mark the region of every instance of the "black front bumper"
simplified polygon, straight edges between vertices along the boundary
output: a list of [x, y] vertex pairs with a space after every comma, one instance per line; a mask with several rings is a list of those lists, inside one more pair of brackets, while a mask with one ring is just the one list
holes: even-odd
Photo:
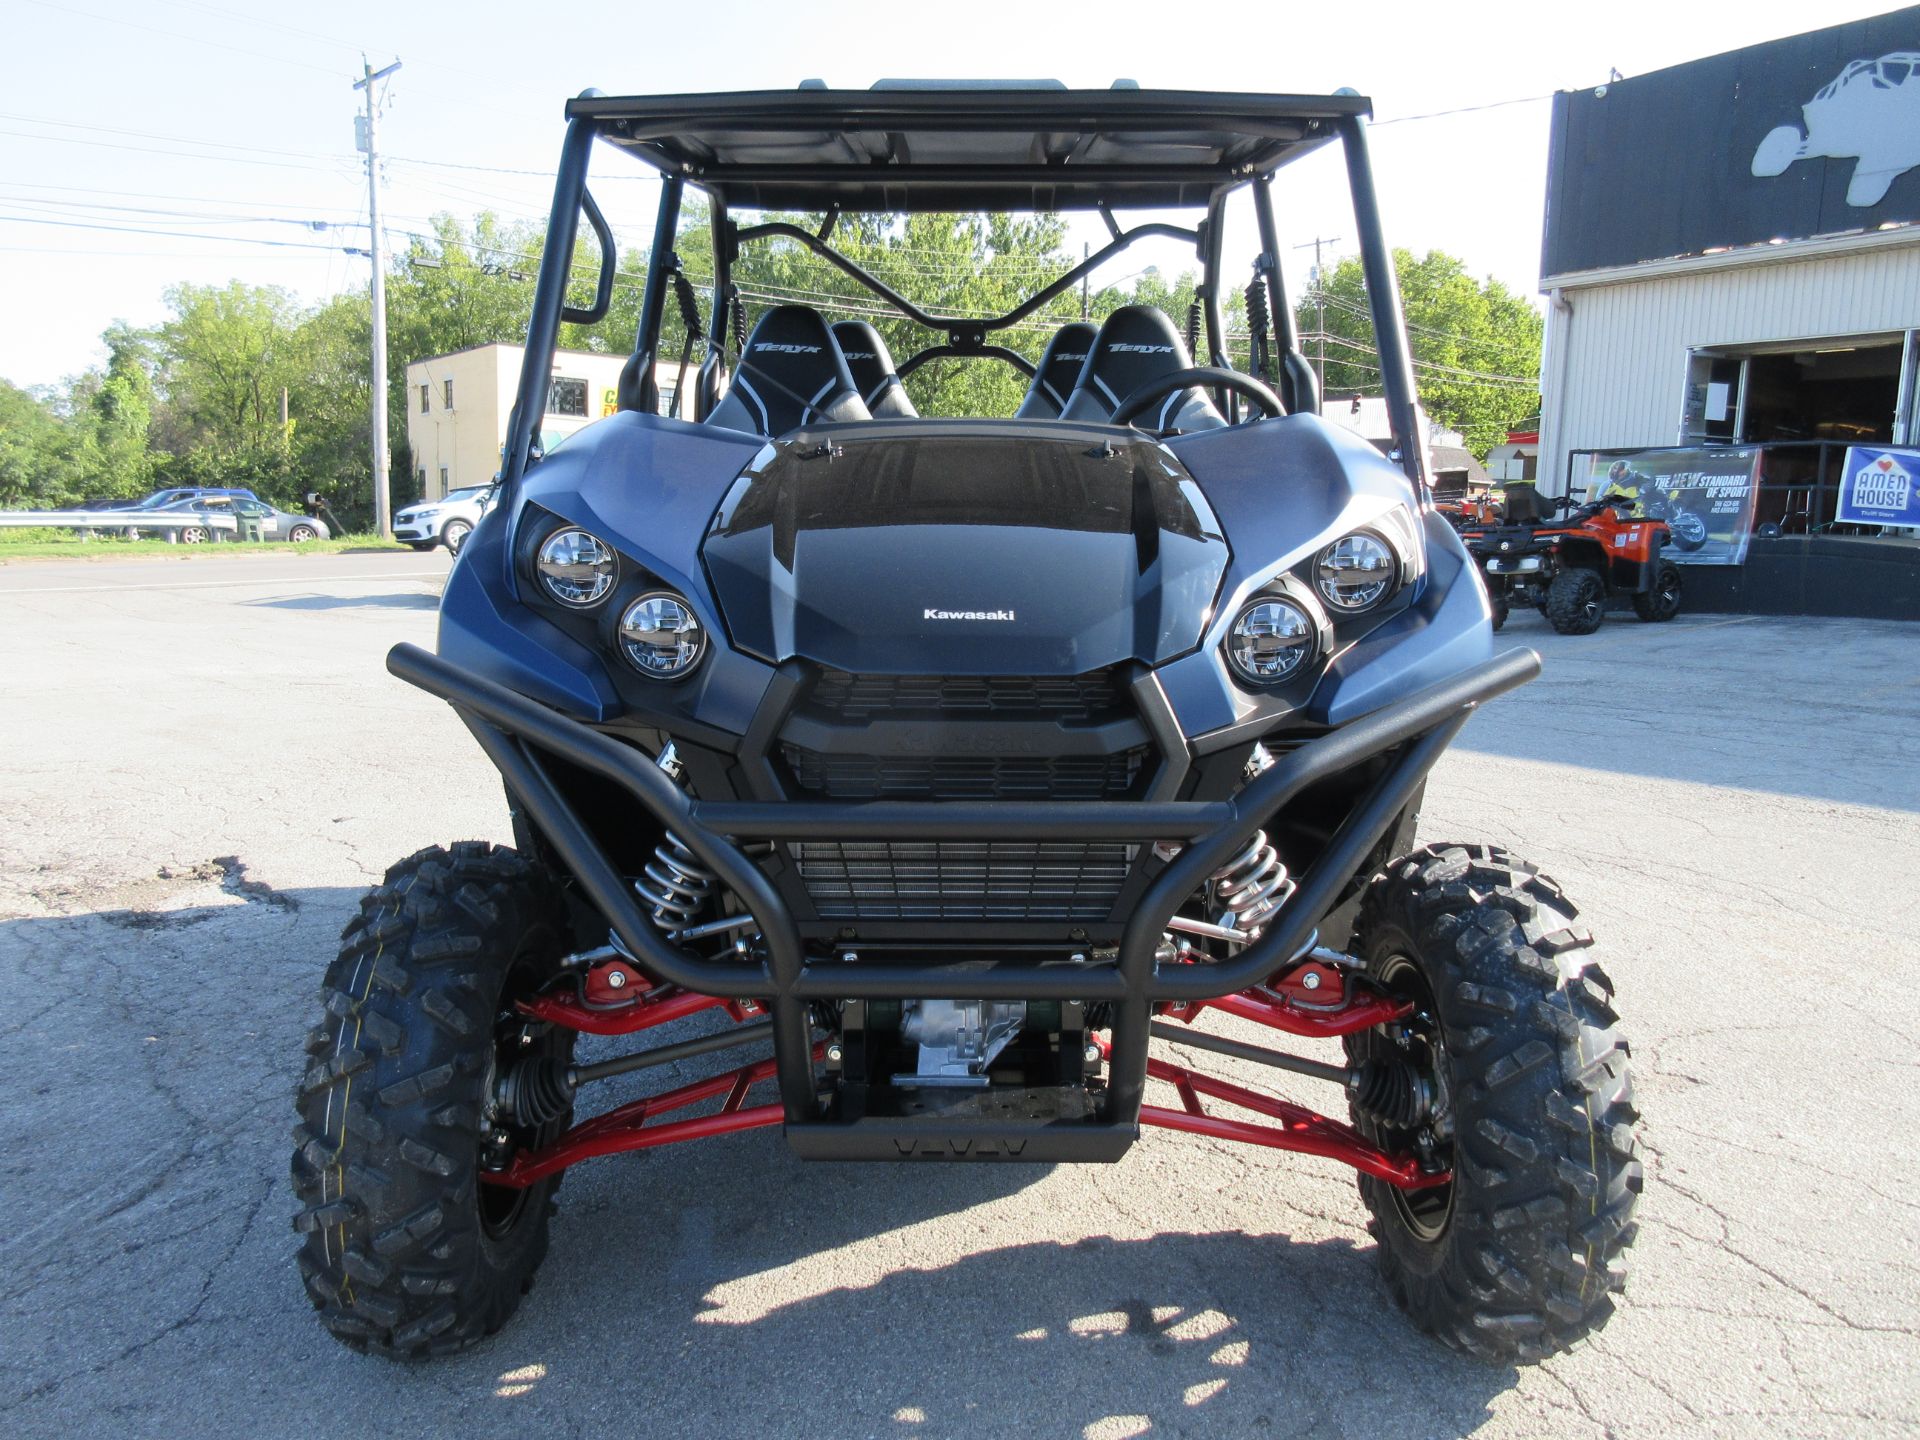
[[[1260, 984], [1310, 946], [1317, 927], [1476, 706], [1535, 677], [1541, 662], [1531, 650], [1513, 650], [1298, 747], [1227, 801], [925, 802], [703, 802], [692, 799], [641, 752], [410, 644], [389, 652], [391, 673], [453, 704], [520, 804], [628, 952], [655, 978], [699, 993], [764, 1001], [772, 1017], [778, 1078], [789, 1141], [799, 1153], [817, 1158], [902, 1158], [933, 1153], [1031, 1160], [1116, 1160], [1135, 1139], [1146, 1078], [1150, 1015], [1155, 1003], [1219, 998]], [[737, 842], [781, 839], [1175, 841], [1184, 847], [1146, 890], [1127, 922], [1115, 961], [1099, 965], [1013, 959], [880, 963], [807, 956], [793, 914], [771, 881]], [[1076, 1001], [1111, 1005], [1112, 1041], [1105, 1104], [1092, 1120], [1024, 1122], [824, 1120], [813, 1066], [809, 1008], [813, 1001], [912, 998]], [[1307, 787], [1389, 751], [1397, 752], [1300, 880], [1298, 888], [1256, 941], [1230, 960], [1210, 965], [1160, 965], [1155, 958], [1168, 921], [1183, 902]], [[696, 957], [665, 939], [562, 794], [541, 759], [545, 753], [616, 786], [685, 844], [750, 911], [766, 948], [759, 962], [721, 962]]]

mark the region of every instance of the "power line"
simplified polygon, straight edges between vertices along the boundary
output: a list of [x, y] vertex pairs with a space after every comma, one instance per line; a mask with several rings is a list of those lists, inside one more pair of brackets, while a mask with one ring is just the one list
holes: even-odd
[[342, 71], [297, 60], [284, 56], [233, 45], [224, 42], [145, 24], [121, 17], [76, 9], [64, 0], [54, 4], [52, 0], [28, 0], [28, 2], [56, 12], [66, 18], [79, 17], [123, 26], [168, 38], [307, 70], [337, 78]]
[[1548, 100], [1552, 99], [1552, 92], [1540, 95], [1513, 98], [1440, 111], [1371, 121], [1368, 128], [1378, 128], [1383, 126], [1442, 118]]
[[32, 224], [59, 228], [82, 229], [183, 239], [213, 240], [226, 243], [293, 249], [336, 251], [342, 247], [247, 237], [186, 232], [37, 217], [0, 215], [0, 224]]

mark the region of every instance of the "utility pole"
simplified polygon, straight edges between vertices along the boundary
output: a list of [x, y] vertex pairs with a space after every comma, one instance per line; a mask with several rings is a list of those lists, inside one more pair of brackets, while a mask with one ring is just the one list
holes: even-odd
[[382, 537], [391, 537], [388, 438], [388, 404], [385, 287], [384, 283], [385, 249], [379, 201], [380, 191], [377, 139], [378, 106], [374, 86], [401, 68], [399, 60], [376, 72], [363, 56], [363, 76], [352, 88], [365, 91], [365, 107], [359, 148], [366, 153], [369, 188], [370, 249], [372, 268], [371, 307], [372, 314], [371, 431], [374, 527]]
[[[1081, 289], [1081, 321], [1086, 322], [1089, 317], [1088, 283], [1090, 276], [1083, 274]], [[1083, 265], [1089, 257], [1090, 251], [1088, 243], [1083, 241]]]
[[[1312, 280], [1316, 314], [1315, 331], [1317, 354], [1315, 365], [1318, 388], [1324, 397], [1325, 391], [1326, 342], [1325, 319], [1324, 280], [1322, 246], [1340, 242], [1343, 237], [1316, 237], [1311, 243], [1315, 258]], [[1292, 247], [1298, 250], [1309, 248], [1306, 243]]]

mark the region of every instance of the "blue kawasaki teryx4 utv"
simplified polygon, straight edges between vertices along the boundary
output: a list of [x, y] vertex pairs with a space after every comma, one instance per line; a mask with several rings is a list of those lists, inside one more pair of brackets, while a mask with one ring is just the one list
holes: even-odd
[[[1387, 1287], [1417, 1323], [1459, 1349], [1501, 1363], [1553, 1354], [1610, 1315], [1641, 1185], [1625, 1041], [1573, 906], [1550, 879], [1498, 848], [1415, 842], [1424, 778], [1476, 707], [1537, 674], [1533, 652], [1496, 652], [1487, 594], [1455, 531], [1431, 508], [1404, 325], [1373, 191], [1362, 98], [906, 83], [848, 92], [810, 84], [793, 91], [573, 100], [496, 503], [461, 550], [441, 604], [437, 653], [398, 645], [390, 671], [449, 703], [503, 777], [517, 844], [426, 849], [392, 868], [346, 930], [308, 1046], [293, 1164], [304, 1283], [327, 1328], [353, 1346], [405, 1357], [460, 1349], [506, 1322], [542, 1260], [561, 1172], [587, 1158], [775, 1126], [809, 1160], [1118, 1162], [1148, 1127], [1336, 1159], [1356, 1169]], [[1393, 441], [1385, 454], [1324, 421], [1284, 293], [1271, 184], [1279, 167], [1326, 144], [1343, 147]], [[1111, 241], [1000, 316], [929, 314], [833, 245], [842, 215], [1097, 213]], [[558, 326], [606, 314], [616, 247], [586, 181], [596, 143], [663, 176], [637, 334], [613, 412], [543, 458], [537, 442]], [[1058, 329], [1037, 361], [997, 341], [1148, 235], [1195, 246], [1200, 296], [1187, 327], [1144, 305]], [[734, 278], [745, 245], [803, 246], [928, 333], [897, 371], [873, 327], [784, 303], [747, 317]], [[931, 358], [1016, 366], [1030, 382], [1014, 415], [920, 419], [902, 381]], [[1247, 368], [1230, 364], [1221, 259], [1229, 205], [1244, 196], [1257, 231]], [[1345, 1102], [1344, 1120], [1165, 1058], [1155, 1041], [1323, 1082]], [[712, 1076], [578, 1119], [595, 1081], [725, 1052]], [[665, 417], [655, 372], [670, 304], [692, 316], [706, 355]], [[705, 200], [713, 303], [698, 311], [674, 247], [688, 190]], [[1343, 1041], [1338, 1065], [1219, 1034], [1213, 1015], [1287, 1035]], [[569, 269], [584, 217], [602, 257], [591, 303], [569, 304]], [[577, 1063], [577, 1035], [636, 1037], [632, 1054]], [[644, 1045], [643, 1031], [711, 1011], [694, 1038]]]

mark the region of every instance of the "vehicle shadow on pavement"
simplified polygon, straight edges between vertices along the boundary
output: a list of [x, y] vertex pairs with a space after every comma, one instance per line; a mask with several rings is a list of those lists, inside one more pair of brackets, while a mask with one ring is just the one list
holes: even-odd
[[441, 600], [438, 593], [401, 592], [381, 595], [333, 595], [317, 594], [252, 600], [244, 602], [248, 607], [306, 611], [326, 611], [342, 609], [405, 609], [436, 610]]
[[[1153, 1135], [1116, 1167], [802, 1164], [771, 1130], [585, 1163], [566, 1177], [547, 1260], [529, 1297], [501, 1334], [461, 1356], [410, 1366], [352, 1354], [322, 1332], [294, 1272], [289, 1131], [305, 1033], [319, 1017], [319, 980], [359, 889], [270, 887], [230, 857], [78, 913], [0, 922], [0, 1141], [7, 1155], [7, 1224], [0, 1233], [0, 1411], [11, 1434], [301, 1434], [324, 1393], [397, 1435], [600, 1432], [673, 1435], [1059, 1435], [1359, 1433], [1467, 1434], [1517, 1375], [1464, 1361], [1414, 1331], [1382, 1292], [1351, 1188], [1277, 1156], [1224, 1154], [1208, 1142]], [[725, 1066], [707, 1060], [610, 1083], [591, 1110]], [[725, 1023], [706, 1015], [658, 1033], [673, 1040]], [[44, 904], [73, 911], [75, 896], [48, 892]]]

